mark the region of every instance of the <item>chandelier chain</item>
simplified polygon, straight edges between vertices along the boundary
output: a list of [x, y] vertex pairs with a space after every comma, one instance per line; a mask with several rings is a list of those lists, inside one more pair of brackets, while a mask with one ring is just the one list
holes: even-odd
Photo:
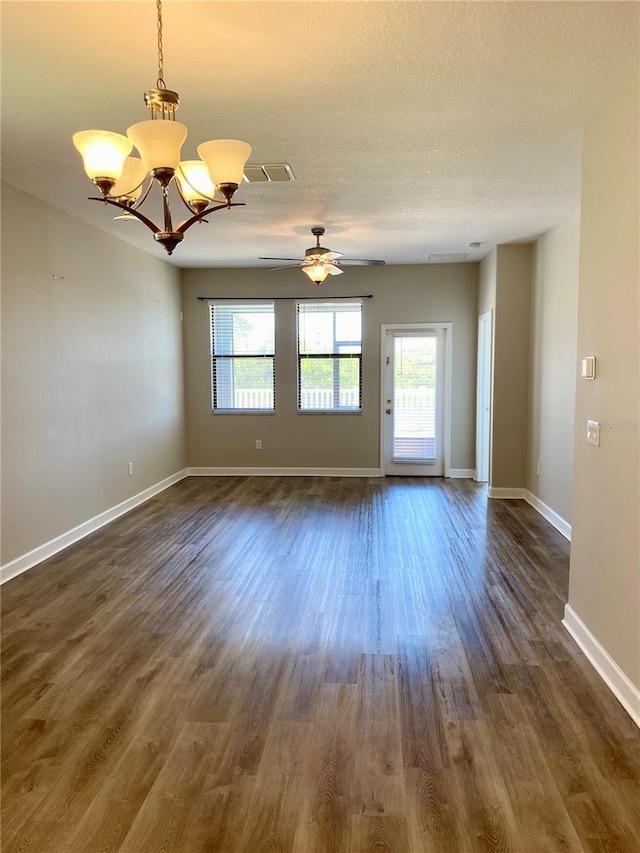
[[157, 24], [158, 36], [157, 40], [158, 56], [158, 76], [156, 84], [158, 89], [166, 89], [166, 84], [164, 80], [163, 63], [162, 21], [162, 4], [161, 0], [156, 0], [157, 14]]

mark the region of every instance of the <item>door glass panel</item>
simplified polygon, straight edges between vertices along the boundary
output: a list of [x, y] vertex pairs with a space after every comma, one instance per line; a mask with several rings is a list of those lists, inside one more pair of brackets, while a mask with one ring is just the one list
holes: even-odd
[[436, 393], [437, 337], [433, 335], [395, 335], [393, 343], [393, 423], [392, 456], [394, 462], [436, 460], [438, 453], [436, 442]]

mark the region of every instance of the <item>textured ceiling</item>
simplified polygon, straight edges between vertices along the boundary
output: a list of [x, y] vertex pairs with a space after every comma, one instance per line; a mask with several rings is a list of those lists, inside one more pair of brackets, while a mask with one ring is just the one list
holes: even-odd
[[[194, 157], [197, 143], [218, 136], [245, 139], [253, 145], [252, 163], [289, 162], [297, 179], [294, 183], [244, 185], [235, 197], [248, 206], [213, 215], [208, 225], [194, 226], [171, 260], [178, 266], [259, 266], [258, 256], [299, 256], [313, 241], [308, 229], [319, 223], [328, 229], [323, 244], [352, 257], [381, 257], [389, 263], [424, 263], [433, 254], [467, 253], [470, 240], [482, 242], [467, 258], [477, 260], [497, 243], [531, 240], [554, 225], [579, 203], [581, 130], [584, 120], [603, 105], [638, 57], [640, 3], [624, 2], [200, 2], [164, 1], [165, 80], [182, 98], [178, 118], [190, 128], [182, 158]], [[141, 94], [156, 81], [155, 2], [23, 2], [2, 2], [2, 175], [9, 183], [77, 217], [161, 257], [166, 257], [141, 224], [114, 222], [112, 210], [84, 199], [93, 192], [70, 138], [74, 131], [96, 127], [124, 132], [130, 124], [148, 118]]]

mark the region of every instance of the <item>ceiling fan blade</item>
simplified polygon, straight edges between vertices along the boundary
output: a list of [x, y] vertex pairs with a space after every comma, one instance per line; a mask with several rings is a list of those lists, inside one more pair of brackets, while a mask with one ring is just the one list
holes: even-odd
[[366, 259], [342, 258], [338, 261], [342, 264], [363, 265], [383, 265], [386, 263], [384, 260]]
[[282, 261], [290, 261], [301, 262], [301, 258], [292, 258], [270, 257], [260, 257], [259, 260]]
[[319, 256], [323, 259], [330, 260], [337, 260], [343, 257], [343, 253], [331, 251], [327, 251]]
[[295, 268], [300, 268], [300, 264], [295, 263], [297, 264], [290, 264], [268, 269], [267, 271], [276, 271], [284, 269]]
[[344, 271], [337, 266], [331, 265], [329, 272], [330, 275], [334, 275], [343, 274]]

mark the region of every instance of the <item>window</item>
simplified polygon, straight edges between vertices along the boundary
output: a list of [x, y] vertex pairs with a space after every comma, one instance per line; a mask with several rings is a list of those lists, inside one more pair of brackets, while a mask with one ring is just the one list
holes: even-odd
[[211, 354], [212, 408], [214, 412], [265, 411], [274, 411], [275, 405], [274, 380], [275, 339], [274, 303], [256, 303], [237, 305], [222, 303], [215, 303], [210, 306], [211, 330]]
[[362, 306], [360, 302], [330, 303], [310, 302], [298, 304], [297, 312], [298, 372], [298, 411], [303, 412], [315, 411], [348, 412], [361, 412], [362, 365], [361, 328]]

